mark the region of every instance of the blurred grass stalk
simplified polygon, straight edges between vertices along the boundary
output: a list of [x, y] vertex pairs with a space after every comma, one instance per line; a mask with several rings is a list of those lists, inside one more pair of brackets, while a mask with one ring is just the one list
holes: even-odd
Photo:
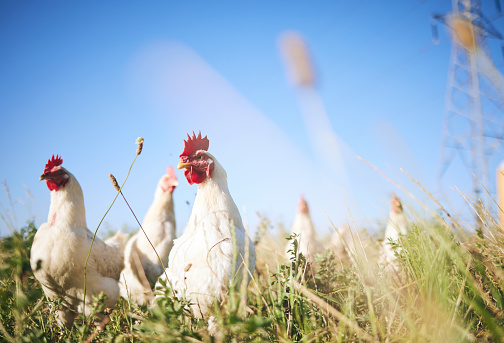
[[295, 87], [297, 91], [304, 123], [306, 131], [310, 141], [311, 148], [319, 163], [326, 165], [333, 174], [334, 177], [344, 189], [349, 189], [349, 181], [345, 163], [343, 157], [343, 153], [344, 143], [336, 133], [333, 128], [321, 97], [317, 90], [316, 83], [316, 75], [307, 45], [301, 35], [295, 32], [285, 32], [280, 39], [280, 46], [284, 62], [286, 66], [288, 78]]
[[498, 209], [498, 215], [500, 227], [504, 232], [504, 162], [502, 162], [497, 169], [496, 174], [496, 181]]

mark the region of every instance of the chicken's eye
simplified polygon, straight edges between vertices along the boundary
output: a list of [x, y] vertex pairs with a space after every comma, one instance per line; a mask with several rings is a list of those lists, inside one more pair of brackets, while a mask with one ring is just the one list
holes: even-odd
[[204, 156], [202, 155], [200, 155], [197, 157], [199, 160], [203, 160]]

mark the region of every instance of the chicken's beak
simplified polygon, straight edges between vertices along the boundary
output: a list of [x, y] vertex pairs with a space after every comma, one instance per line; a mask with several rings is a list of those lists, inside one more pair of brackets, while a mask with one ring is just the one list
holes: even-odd
[[179, 162], [177, 166], [178, 169], [181, 169], [186, 168], [191, 166], [191, 164], [189, 163]]
[[39, 179], [39, 181], [46, 180], [49, 178], [49, 174], [47, 173], [45, 173], [41, 175]]

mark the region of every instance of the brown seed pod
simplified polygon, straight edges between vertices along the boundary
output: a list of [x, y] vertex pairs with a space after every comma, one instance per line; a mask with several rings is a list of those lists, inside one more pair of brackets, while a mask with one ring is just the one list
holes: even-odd
[[109, 174], [109, 177], [114, 187], [117, 191], [120, 191], [121, 190], [119, 185], [116, 179], [113, 174]]
[[140, 155], [142, 151], [143, 147], [143, 143], [144, 141], [143, 137], [138, 137], [136, 141], [137, 147], [136, 155]]

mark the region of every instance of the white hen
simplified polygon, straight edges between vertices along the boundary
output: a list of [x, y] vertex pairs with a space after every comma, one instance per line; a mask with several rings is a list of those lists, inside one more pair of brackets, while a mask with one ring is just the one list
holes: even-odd
[[[159, 181], [155, 192], [154, 199], [143, 221], [142, 226], [145, 233], [140, 230], [128, 241], [125, 251], [125, 267], [121, 274], [120, 280], [121, 294], [124, 298], [129, 299], [139, 304], [148, 304], [152, 295], [151, 285], [153, 285], [164, 270], [162, 266], [167, 267], [169, 254], [172, 248], [176, 233], [176, 227], [173, 198], [173, 191], [179, 185], [173, 167], [169, 166], [166, 173]], [[155, 247], [156, 252], [151, 245]]]
[[[84, 271], [84, 264], [90, 248], [93, 233], [87, 229], [83, 195], [81, 187], [75, 177], [61, 165], [63, 161], [60, 157], [53, 155], [46, 165], [40, 180], [46, 180], [48, 188], [51, 192], [51, 201], [47, 223], [42, 224], [35, 235], [32, 247], [30, 260], [32, 269], [36, 278], [40, 283], [46, 296], [52, 299], [61, 299], [62, 303], [58, 315], [58, 323], [70, 329], [76, 315], [83, 311]], [[88, 306], [92, 301], [92, 297], [103, 292], [108, 296], [104, 303], [109, 307], [113, 307], [119, 295], [118, 279], [123, 266], [123, 252], [121, 248], [109, 246], [96, 237], [87, 266], [86, 314], [90, 313]]]
[[[308, 204], [302, 195], [298, 203], [298, 209], [291, 228], [291, 233], [298, 235], [297, 242], [298, 240], [298, 252], [303, 254], [308, 260], [313, 261], [314, 254], [323, 251], [323, 246], [315, 230], [310, 214]], [[286, 248], [286, 254], [287, 258], [291, 258], [291, 253], [287, 251], [292, 250], [292, 244], [288, 244]]]
[[407, 234], [407, 229], [406, 227], [407, 223], [402, 204], [400, 200], [394, 192], [391, 202], [389, 213], [389, 217], [387, 225], [385, 232], [385, 236], [382, 245], [380, 253], [379, 262], [380, 265], [393, 267], [395, 259], [394, 251], [391, 246], [391, 241], [397, 242], [400, 234], [403, 235]]
[[[193, 132], [192, 138], [188, 135], [184, 150], [180, 156], [179, 169], [185, 168], [185, 175], [189, 183], [199, 185], [191, 216], [182, 236], [176, 239], [169, 257], [169, 266], [166, 271], [173, 290], [180, 296], [185, 296], [191, 299], [191, 309], [194, 316], [198, 318], [209, 318], [209, 328], [211, 332], [212, 317], [210, 313], [213, 302], [221, 299], [226, 296], [228, 288], [231, 284], [239, 285], [243, 274], [253, 273], [255, 266], [256, 255], [253, 243], [245, 232], [240, 214], [232, 198], [228, 189], [226, 172], [213, 155], [207, 151], [209, 144], [207, 137], [201, 138], [201, 131], [197, 138]], [[238, 259], [233, 266], [233, 254], [236, 250]], [[165, 278], [164, 273], [160, 279]]]
[[124, 251], [127, 242], [129, 238], [129, 236], [127, 233], [123, 233], [120, 229], [114, 235], [104, 240], [104, 243], [111, 247], [114, 247], [121, 250], [122, 251]]

